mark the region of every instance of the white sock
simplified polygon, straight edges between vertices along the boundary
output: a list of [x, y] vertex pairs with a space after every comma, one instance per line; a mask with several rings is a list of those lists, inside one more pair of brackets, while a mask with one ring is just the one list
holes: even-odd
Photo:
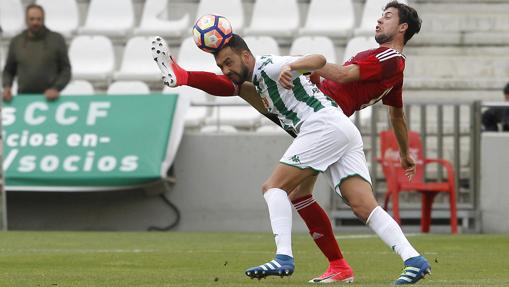
[[263, 194], [267, 203], [269, 212], [272, 229], [275, 238], [275, 242], [277, 247], [276, 254], [284, 254], [293, 257], [291, 240], [292, 218], [292, 211], [291, 202], [289, 201], [287, 193], [283, 190], [276, 188], [272, 188]]
[[400, 227], [394, 219], [384, 210], [378, 205], [370, 214], [367, 220], [367, 225], [391, 248], [405, 261], [410, 258], [420, 255], [412, 246], [407, 239], [403, 233]]

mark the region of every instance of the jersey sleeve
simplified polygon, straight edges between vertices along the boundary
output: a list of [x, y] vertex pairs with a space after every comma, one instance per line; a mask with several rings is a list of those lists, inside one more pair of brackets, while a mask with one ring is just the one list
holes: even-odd
[[384, 105], [392, 106], [398, 108], [402, 108], [403, 106], [402, 93], [402, 85], [403, 83], [401, 82], [393, 88], [389, 94], [384, 97], [383, 97], [382, 101]]
[[[281, 68], [285, 65], [291, 64], [293, 62], [301, 58], [300, 56], [288, 56], [284, 57], [272, 57], [270, 61], [272, 61], [266, 65], [265, 71], [273, 80], [277, 81], [279, 77], [281, 70]], [[292, 80], [300, 76], [301, 74], [297, 71], [292, 71]], [[262, 66], [263, 64], [263, 57], [262, 59]], [[265, 60], [268, 61], [270, 60]]]
[[[394, 55], [392, 58], [391, 55], [384, 57], [379, 55], [383, 53], [376, 55], [371, 55], [368, 57], [361, 59], [354, 59], [349, 63], [358, 65], [360, 72], [360, 80], [381, 80], [386, 79], [392, 77], [398, 73], [402, 72], [401, 66], [399, 63], [401, 57]], [[390, 50], [386, 50], [386, 52], [390, 53]]]

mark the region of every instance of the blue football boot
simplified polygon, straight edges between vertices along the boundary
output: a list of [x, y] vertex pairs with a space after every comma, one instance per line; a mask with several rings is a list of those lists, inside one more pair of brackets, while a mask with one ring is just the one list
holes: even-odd
[[422, 280], [426, 274], [431, 274], [431, 267], [427, 260], [422, 256], [417, 256], [408, 259], [404, 262], [405, 268], [404, 266], [403, 271], [399, 278], [395, 281], [395, 285], [412, 284], [416, 284], [421, 278]]
[[282, 277], [285, 276], [289, 276], [293, 274], [295, 268], [294, 261], [293, 257], [286, 255], [280, 254], [276, 254], [275, 259], [259, 266], [250, 268], [245, 271], [245, 274], [251, 278], [256, 278], [260, 279], [264, 278], [268, 276], [278, 276]]

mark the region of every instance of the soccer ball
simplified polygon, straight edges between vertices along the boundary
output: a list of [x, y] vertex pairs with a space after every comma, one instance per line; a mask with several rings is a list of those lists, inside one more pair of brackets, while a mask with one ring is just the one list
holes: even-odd
[[193, 27], [193, 37], [196, 44], [199, 48], [206, 52], [213, 53], [217, 52], [231, 39], [232, 35], [232, 29], [229, 20], [222, 16], [214, 15], [204, 15], [198, 19]]

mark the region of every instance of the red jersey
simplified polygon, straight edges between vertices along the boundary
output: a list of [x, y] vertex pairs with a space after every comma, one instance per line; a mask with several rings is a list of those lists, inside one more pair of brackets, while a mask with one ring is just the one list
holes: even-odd
[[366, 107], [372, 105], [380, 100], [385, 104], [399, 108], [403, 107], [402, 98], [403, 72], [405, 67], [405, 57], [400, 53], [393, 49], [385, 47], [363, 51], [359, 53], [343, 64], [345, 66], [352, 64], [358, 65], [360, 70], [360, 80], [342, 84], [326, 79], [320, 83], [320, 90], [334, 100], [342, 109], [345, 115], [350, 116], [356, 111]]

